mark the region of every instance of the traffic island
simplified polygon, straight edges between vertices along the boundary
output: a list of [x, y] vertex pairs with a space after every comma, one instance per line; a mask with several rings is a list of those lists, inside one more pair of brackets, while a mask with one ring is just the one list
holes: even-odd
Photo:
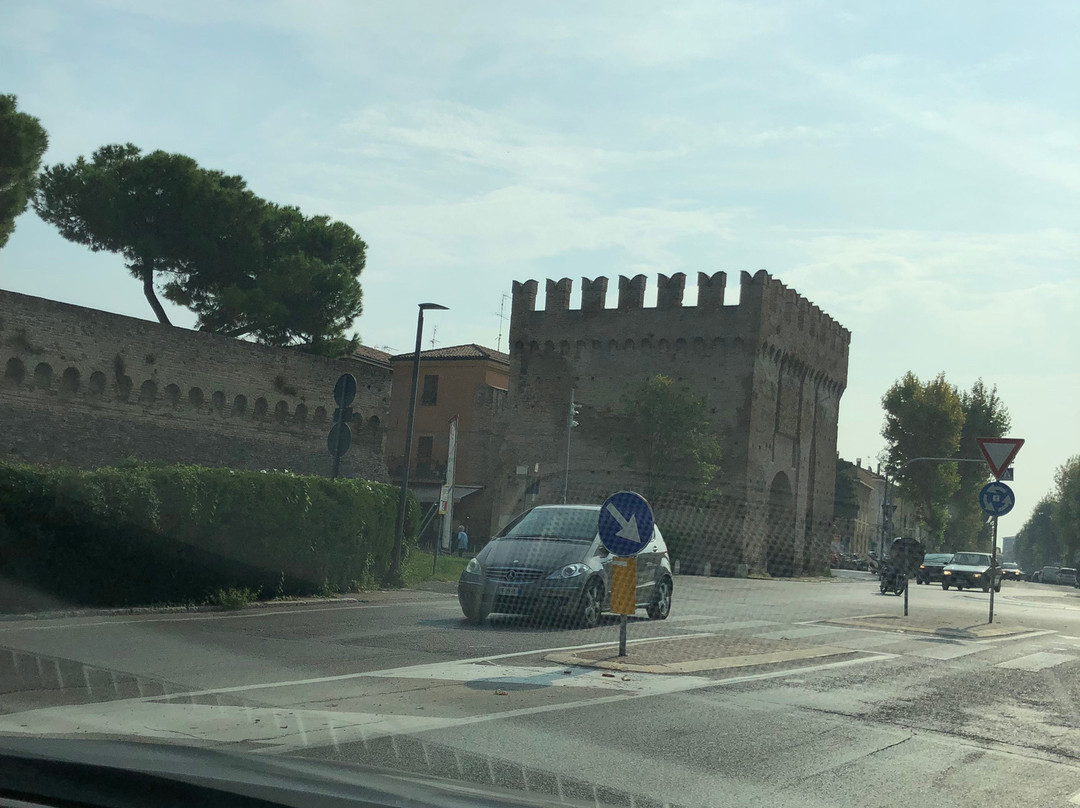
[[695, 674], [737, 668], [769, 666], [827, 657], [856, 657], [862, 654], [851, 649], [784, 640], [769, 640], [731, 633], [631, 642], [624, 657], [618, 656], [618, 643], [568, 652], [552, 653], [544, 657], [547, 661], [567, 665], [625, 672], [662, 674]]
[[940, 617], [928, 616], [919, 617], [882, 614], [877, 614], [846, 618], [835, 618], [818, 622], [824, 625], [851, 627], [879, 631], [888, 631], [941, 637], [951, 639], [963, 639], [974, 640], [997, 639], [1030, 633], [1035, 630], [1023, 626], [981, 623], [965, 625], [947, 624]]

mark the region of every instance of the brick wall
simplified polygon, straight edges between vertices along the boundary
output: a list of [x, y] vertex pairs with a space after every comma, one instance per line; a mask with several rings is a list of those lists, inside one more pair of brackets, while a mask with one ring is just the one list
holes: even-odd
[[331, 390], [338, 375], [347, 372], [357, 377], [358, 391], [354, 407], [352, 450], [342, 459], [341, 474], [387, 480], [382, 444], [390, 396], [390, 369], [357, 359], [324, 359], [289, 349], [279, 349], [0, 290], [0, 460], [91, 467], [115, 463], [128, 457], [252, 469], [281, 469], [321, 475], [330, 471], [326, 440], [334, 407]]

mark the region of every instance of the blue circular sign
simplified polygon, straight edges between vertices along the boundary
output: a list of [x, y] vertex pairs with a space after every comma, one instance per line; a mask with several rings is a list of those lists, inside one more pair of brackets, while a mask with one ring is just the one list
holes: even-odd
[[601, 542], [613, 555], [625, 557], [637, 555], [651, 541], [654, 530], [654, 517], [649, 503], [641, 496], [633, 492], [623, 491], [612, 495], [604, 502], [599, 515], [598, 530]]
[[1014, 495], [1010, 487], [1001, 482], [991, 482], [982, 488], [979, 495], [979, 503], [982, 510], [989, 515], [997, 517], [1005, 515], [1011, 511], [1015, 503]]

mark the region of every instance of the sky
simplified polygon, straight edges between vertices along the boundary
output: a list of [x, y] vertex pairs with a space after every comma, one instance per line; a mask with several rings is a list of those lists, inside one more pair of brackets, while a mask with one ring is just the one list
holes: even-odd
[[[1052, 488], [1055, 469], [1080, 450], [1080, 93], [1079, 4], [1072, 1], [764, 0], [749, 2], [435, 2], [332, 0], [81, 0], [0, 0], [0, 92], [17, 94], [20, 109], [39, 117], [51, 137], [45, 163], [67, 162], [112, 142], [185, 153], [205, 167], [242, 175], [263, 198], [348, 222], [368, 243], [363, 315], [354, 324], [364, 343], [396, 352], [411, 350], [417, 302], [436, 301], [451, 309], [430, 316], [426, 344], [477, 343], [507, 348], [499, 306], [516, 280], [573, 277], [576, 307], [581, 277], [609, 276], [612, 306], [619, 275], [647, 274], [654, 302], [656, 273], [688, 273], [687, 303], [694, 303], [696, 272], [726, 270], [733, 289], [740, 271], [769, 270], [852, 331], [848, 386], [841, 403], [838, 450], [844, 458], [875, 462], [883, 448], [881, 395], [906, 370], [968, 388], [978, 377], [997, 387], [1012, 416], [1012, 434], [1027, 441], [1015, 464], [1017, 508], [1000, 522], [1001, 536], [1015, 533], [1038, 500]], [[151, 310], [117, 254], [90, 253], [27, 212], [0, 257], [0, 287], [151, 320]], [[191, 313], [170, 309], [174, 324], [193, 325]]]

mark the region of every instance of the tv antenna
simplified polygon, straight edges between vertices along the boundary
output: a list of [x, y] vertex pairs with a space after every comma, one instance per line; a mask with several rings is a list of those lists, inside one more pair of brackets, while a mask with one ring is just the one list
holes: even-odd
[[499, 330], [496, 345], [496, 350], [501, 352], [501, 341], [503, 333], [503, 328], [507, 318], [505, 314], [505, 304], [510, 295], [505, 293], [501, 296], [500, 303], [500, 307], [497, 316], [499, 320]]

